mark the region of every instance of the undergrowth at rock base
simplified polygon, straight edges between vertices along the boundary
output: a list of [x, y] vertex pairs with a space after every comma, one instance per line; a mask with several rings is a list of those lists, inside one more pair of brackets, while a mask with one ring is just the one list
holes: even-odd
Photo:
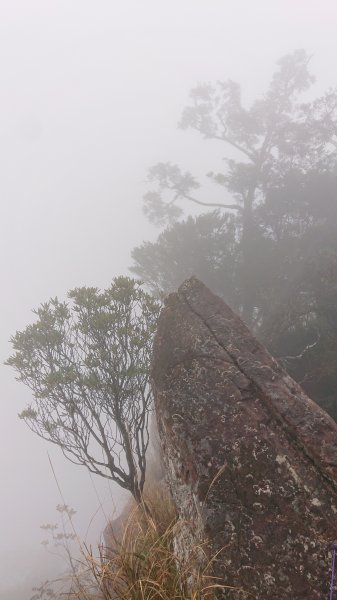
[[[150, 484], [147, 488], [144, 498], [151, 516], [147, 515], [141, 507], [130, 505], [121, 537], [116, 538], [111, 530], [111, 541], [108, 547], [101, 546], [96, 554], [89, 548], [81, 547], [81, 558], [77, 563], [78, 567], [70, 576], [68, 591], [62, 591], [53, 595], [40, 595], [35, 598], [62, 600], [202, 600], [215, 598], [218, 591], [233, 589], [222, 585], [211, 576], [212, 561], [205, 560], [206, 567], [197, 574], [193, 565], [180, 565], [173, 551], [173, 541], [175, 528], [179, 526], [177, 522], [174, 505], [166, 488], [160, 484]], [[199, 547], [194, 550], [197, 556], [204, 550]], [[185, 582], [189, 582], [188, 591]]]

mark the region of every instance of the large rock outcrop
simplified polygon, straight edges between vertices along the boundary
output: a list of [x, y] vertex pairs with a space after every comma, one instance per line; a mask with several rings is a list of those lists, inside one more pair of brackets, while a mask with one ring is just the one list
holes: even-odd
[[208, 558], [212, 558], [213, 575], [232, 588], [217, 593], [220, 598], [246, 598], [282, 600], [322, 600], [329, 595], [330, 547], [337, 537], [337, 425], [326, 413], [310, 400], [250, 332], [237, 315], [197, 279], [193, 278], [184, 283], [176, 294], [170, 295], [162, 312], [154, 345], [153, 384], [158, 424], [169, 483], [180, 516], [180, 526], [177, 530], [176, 551], [181, 561], [195, 561], [195, 569], [204, 567], [203, 552], [196, 553], [195, 548], [201, 544]]

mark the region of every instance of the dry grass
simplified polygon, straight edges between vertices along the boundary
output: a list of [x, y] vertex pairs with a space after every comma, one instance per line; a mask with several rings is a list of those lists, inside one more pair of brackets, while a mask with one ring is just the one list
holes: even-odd
[[[121, 539], [114, 539], [111, 548], [100, 547], [96, 557], [89, 548], [82, 549], [82, 559], [79, 563], [80, 567], [73, 575], [69, 592], [56, 595], [54, 599], [101, 600], [202, 600], [214, 598], [215, 592], [227, 588], [216, 583], [211, 576], [211, 561], [205, 561], [206, 567], [195, 576], [195, 565], [179, 565], [173, 551], [174, 530], [177, 526], [175, 510], [169, 494], [163, 485], [157, 483], [148, 485], [145, 496], [145, 501], [152, 515], [148, 517], [140, 507], [131, 506]], [[194, 552], [199, 555], [203, 550], [198, 547]], [[186, 588], [186, 581], [190, 582], [188, 592]]]

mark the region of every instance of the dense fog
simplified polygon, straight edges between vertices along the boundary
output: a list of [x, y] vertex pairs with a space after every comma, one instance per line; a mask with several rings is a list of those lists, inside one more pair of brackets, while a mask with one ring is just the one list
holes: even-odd
[[[34, 319], [31, 310], [54, 295], [64, 300], [67, 290], [84, 285], [106, 288], [114, 276], [130, 274], [131, 250], [146, 240], [155, 240], [159, 232], [142, 213], [142, 197], [148, 189], [147, 171], [154, 163], [171, 161], [200, 177], [223, 166], [221, 149], [193, 133], [176, 128], [191, 89], [198, 83], [232, 79], [241, 83], [244, 103], [249, 103], [265, 91], [280, 57], [301, 47], [307, 51], [316, 83], [307, 95], [311, 99], [337, 83], [336, 66], [337, 41], [336, 34], [337, 9], [334, 0], [274, 0], [155, 1], [77, 0], [2, 0], [0, 8], [0, 48], [1, 78], [0, 147], [1, 267], [0, 354], [2, 364], [11, 352], [9, 337]], [[74, 520], [80, 537], [93, 544], [99, 541], [106, 518], [121, 507], [128, 493], [66, 461], [59, 449], [35, 437], [17, 415], [31, 399], [29, 390], [15, 381], [13, 369], [1, 365], [1, 484], [0, 598], [30, 598], [30, 588], [63, 569], [61, 561], [47, 553], [41, 542], [45, 535], [40, 526], [60, 519], [55, 507], [64, 501], [78, 512]], [[50, 464], [51, 459], [62, 493], [61, 497]], [[206, 177], [205, 191], [212, 189]]]

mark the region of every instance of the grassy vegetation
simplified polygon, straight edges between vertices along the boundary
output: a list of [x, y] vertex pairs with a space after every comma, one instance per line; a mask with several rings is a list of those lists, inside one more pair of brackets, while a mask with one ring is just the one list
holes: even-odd
[[[152, 516], [147, 516], [145, 511], [133, 504], [129, 506], [129, 512], [120, 540], [113, 537], [109, 548], [100, 547], [96, 555], [90, 548], [81, 548], [81, 559], [76, 561], [76, 569], [72, 568], [72, 573], [66, 583], [67, 592], [64, 588], [53, 595], [41, 593], [35, 597], [44, 600], [51, 599], [106, 600], [201, 600], [214, 598], [214, 592], [221, 587], [211, 576], [211, 561], [205, 561], [206, 567], [196, 575], [194, 565], [180, 565], [173, 551], [173, 541], [175, 528], [179, 526], [177, 522], [174, 505], [167, 490], [163, 484], [148, 484], [144, 499]], [[200, 555], [202, 548], [197, 547], [195, 552]], [[186, 581], [190, 582], [188, 592], [186, 588]]]

